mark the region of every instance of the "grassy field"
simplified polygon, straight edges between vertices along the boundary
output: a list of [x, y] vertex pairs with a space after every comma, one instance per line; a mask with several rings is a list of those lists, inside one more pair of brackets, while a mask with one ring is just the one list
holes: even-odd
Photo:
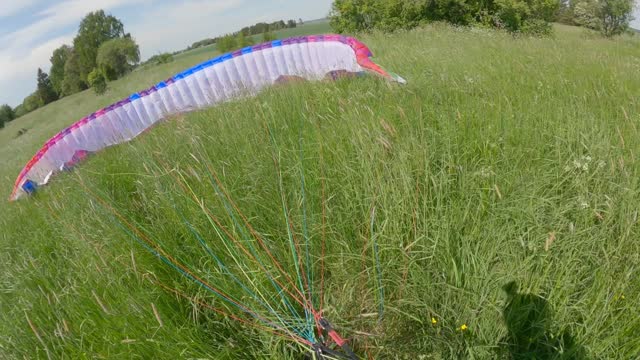
[[[215, 251], [225, 252], [211, 221], [218, 218], [240, 238], [242, 229], [234, 228], [216, 181], [209, 181], [212, 171], [256, 231], [263, 235], [276, 255], [287, 254], [289, 230], [299, 236], [309, 233], [314, 270], [323, 264], [324, 312], [364, 359], [493, 359], [601, 359], [631, 359], [640, 356], [640, 247], [638, 226], [640, 126], [640, 41], [635, 37], [604, 40], [578, 28], [558, 27], [555, 39], [518, 38], [488, 30], [432, 26], [409, 32], [360, 36], [381, 63], [409, 80], [403, 87], [372, 77], [273, 88], [257, 96], [171, 119], [133, 142], [103, 151], [72, 172], [59, 176], [34, 198], [0, 206], [0, 358], [122, 359], [177, 358], [206, 359], [302, 359], [298, 346], [199, 306], [198, 301], [222, 307], [213, 295], [197, 288], [142, 248], [128, 229], [128, 224], [198, 270], [198, 274], [233, 292], [233, 286], [197, 245], [194, 228]], [[16, 174], [41, 143], [65, 125], [126, 94], [211, 55], [199, 54], [113, 82], [109, 95], [98, 98], [89, 91], [66, 98], [15, 121], [0, 131], [0, 191], [8, 196]], [[232, 271], [249, 267], [246, 259], [228, 260]], [[187, 300], [158, 286], [164, 283], [196, 299]], [[315, 271], [312, 283], [319, 290], [321, 271]], [[260, 270], [255, 267], [248, 277], [260, 279]], [[26, 135], [14, 138], [19, 128], [28, 128]], [[296, 265], [280, 257], [287, 270]]]

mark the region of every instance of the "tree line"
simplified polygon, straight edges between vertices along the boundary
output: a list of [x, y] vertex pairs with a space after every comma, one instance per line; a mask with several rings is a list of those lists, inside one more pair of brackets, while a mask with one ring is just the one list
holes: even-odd
[[375, 30], [390, 31], [413, 28], [427, 22], [442, 21], [458, 25], [469, 25], [493, 27], [507, 30], [513, 33], [520, 33], [536, 35], [549, 35], [552, 31], [551, 22], [564, 20], [571, 24], [584, 26], [601, 31], [604, 36], [613, 36], [626, 31], [632, 18], [633, 0], [460, 0], [334, 0], [330, 16], [332, 28], [339, 32], [353, 32]]
[[205, 39], [195, 42], [186, 49], [189, 50], [213, 44], [217, 44], [217, 49], [222, 52], [225, 52], [238, 47], [253, 45], [252, 36], [263, 34], [263, 40], [269, 41], [275, 38], [272, 33], [274, 31], [290, 28], [294, 28], [303, 24], [302, 18], [297, 22], [292, 19], [287, 21], [281, 20], [270, 23], [261, 22], [253, 25], [244, 27], [240, 30], [236, 32], [212, 38]]
[[22, 103], [14, 109], [7, 105], [0, 106], [0, 128], [5, 123], [61, 98], [71, 95], [91, 87], [98, 93], [105, 93], [107, 86], [107, 82], [118, 79], [133, 69], [140, 60], [139, 47], [129, 33], [126, 33], [122, 22], [114, 16], [107, 14], [102, 10], [89, 13], [82, 19], [72, 45], [65, 44], [53, 51], [50, 58], [51, 66], [49, 74], [38, 68], [36, 77], [37, 87], [35, 91], [24, 99]]

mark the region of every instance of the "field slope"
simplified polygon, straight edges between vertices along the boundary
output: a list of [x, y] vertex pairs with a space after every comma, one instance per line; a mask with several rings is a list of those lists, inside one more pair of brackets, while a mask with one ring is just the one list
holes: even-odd
[[[197, 297], [216, 302], [146, 252], [114, 220], [114, 210], [186, 259], [201, 261], [185, 241], [185, 218], [176, 214], [176, 207], [197, 226], [205, 226], [202, 210], [175, 181], [183, 179], [201, 202], [215, 204], [216, 197], [201, 171], [204, 163], [216, 171], [231, 197], [257, 230], [274, 241], [274, 251], [285, 246], [281, 196], [291, 205], [290, 216], [295, 225], [306, 224], [314, 237], [326, 236], [325, 256], [313, 246], [313, 262], [324, 259], [325, 312], [363, 358], [398, 359], [503, 358], [582, 359], [631, 359], [640, 355], [640, 251], [638, 215], [640, 192], [640, 42], [637, 38], [601, 39], [577, 28], [559, 27], [553, 39], [518, 38], [487, 30], [431, 26], [409, 32], [361, 35], [380, 63], [409, 80], [405, 87], [370, 77], [328, 83], [296, 84], [269, 89], [259, 96], [176, 117], [130, 143], [102, 151], [73, 172], [61, 175], [34, 198], [0, 206], [0, 358], [32, 358], [301, 359], [298, 347], [214, 313], [161, 289], [158, 281]], [[17, 120], [0, 131], [0, 192], [8, 196], [14, 177], [40, 144], [63, 126], [104, 105], [184, 67], [186, 59], [133, 74], [113, 84], [110, 95], [100, 98], [88, 92], [71, 96]], [[299, 188], [301, 173], [307, 182], [304, 195]], [[280, 187], [272, 155], [279, 159]], [[378, 259], [373, 256], [372, 238], [377, 239]], [[29, 129], [25, 136], [15, 137], [20, 127]], [[113, 212], [101, 205], [97, 198], [104, 199]]]

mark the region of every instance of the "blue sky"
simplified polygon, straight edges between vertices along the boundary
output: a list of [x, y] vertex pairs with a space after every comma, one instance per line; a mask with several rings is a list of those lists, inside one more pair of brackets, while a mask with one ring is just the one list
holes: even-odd
[[269, 22], [281, 19], [315, 19], [327, 16], [332, 0], [121, 0], [0, 0], [0, 104], [7, 103], [14, 106], [35, 89], [37, 67], [49, 70], [50, 64], [49, 59], [53, 51], [62, 44], [71, 44], [80, 21], [86, 14], [94, 10], [103, 9], [117, 17], [124, 23], [125, 31], [130, 32], [139, 44], [142, 58], [147, 58], [159, 52], [181, 50], [196, 41], [237, 30], [244, 26], [263, 21]]
[[[48, 71], [50, 64], [49, 59], [53, 50], [63, 44], [71, 44], [82, 16], [93, 10], [103, 9], [122, 20], [126, 31], [132, 34], [140, 46], [142, 59], [161, 52], [182, 49], [198, 40], [233, 31], [256, 22], [293, 18], [316, 19], [328, 15], [332, 0], [123, 0], [0, 0], [0, 104], [8, 103], [14, 106], [35, 89], [35, 79], [38, 66]], [[635, 19], [632, 25], [640, 30], [640, 6], [636, 6]]]

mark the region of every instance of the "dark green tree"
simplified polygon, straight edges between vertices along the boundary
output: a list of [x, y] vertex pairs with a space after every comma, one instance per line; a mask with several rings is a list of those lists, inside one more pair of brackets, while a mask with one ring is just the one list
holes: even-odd
[[67, 60], [70, 56], [73, 50], [69, 45], [63, 45], [54, 51], [50, 59], [51, 63], [51, 67], [49, 75], [50, 80], [53, 87], [59, 97], [62, 96], [62, 90], [64, 79], [64, 70], [65, 64]]
[[45, 105], [54, 101], [58, 98], [47, 73], [38, 68], [37, 77], [37, 88], [36, 92], [41, 101], [42, 105]]
[[74, 38], [73, 45], [74, 49], [78, 57], [79, 68], [82, 81], [86, 82], [88, 74], [96, 67], [96, 61], [99, 47], [105, 42], [116, 38], [125, 37], [124, 27], [121, 21], [112, 15], [108, 15], [102, 10], [98, 10], [90, 13], [83, 18], [79, 26], [78, 35]]
[[86, 82], [82, 79], [80, 70], [79, 57], [75, 51], [72, 51], [65, 63], [64, 70], [64, 79], [62, 85], [62, 92], [63, 96], [67, 96], [81, 91], [87, 88]]
[[0, 107], [0, 128], [1, 128], [7, 123], [11, 121], [15, 118], [15, 114], [13, 109], [9, 105], [5, 104], [1, 106]]

